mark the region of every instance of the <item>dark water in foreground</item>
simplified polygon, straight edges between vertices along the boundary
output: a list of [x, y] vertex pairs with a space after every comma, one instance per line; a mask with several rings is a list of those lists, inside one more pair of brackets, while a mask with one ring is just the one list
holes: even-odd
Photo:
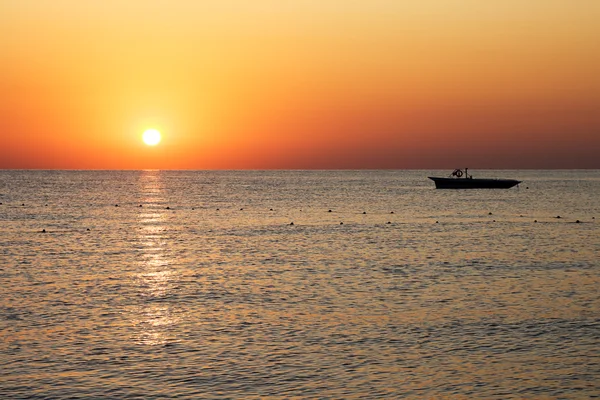
[[525, 182], [511, 190], [435, 191], [427, 171], [236, 172], [96, 171], [0, 171], [0, 374], [0, 398], [330, 398], [589, 398], [600, 395], [600, 171], [480, 171], [477, 176], [516, 178]]

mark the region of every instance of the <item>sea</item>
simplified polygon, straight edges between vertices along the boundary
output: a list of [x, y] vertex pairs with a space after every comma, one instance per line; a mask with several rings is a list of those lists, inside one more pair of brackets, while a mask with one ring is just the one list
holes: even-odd
[[600, 170], [471, 170], [476, 177], [515, 178], [523, 183], [509, 190], [437, 190], [427, 176], [447, 176], [449, 171], [403, 170], [318, 171], [111, 171], [1, 170], [0, 179], [0, 399], [584, 399], [600, 397]]

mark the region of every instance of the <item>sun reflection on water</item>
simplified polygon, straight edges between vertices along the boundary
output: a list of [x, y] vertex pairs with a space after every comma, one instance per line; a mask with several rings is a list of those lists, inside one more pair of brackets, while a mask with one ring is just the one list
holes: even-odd
[[138, 335], [136, 341], [141, 344], [150, 345], [166, 345], [173, 340], [173, 328], [178, 321], [174, 314], [171, 306], [163, 301], [171, 296], [173, 288], [173, 281], [176, 274], [171, 268], [171, 261], [166, 252], [166, 229], [167, 219], [161, 205], [164, 201], [163, 188], [160, 171], [143, 171], [140, 177], [140, 190], [142, 203], [140, 207], [139, 218], [140, 227], [139, 232], [140, 255], [138, 259], [139, 267], [135, 278], [141, 299], [132, 322], [137, 328]]

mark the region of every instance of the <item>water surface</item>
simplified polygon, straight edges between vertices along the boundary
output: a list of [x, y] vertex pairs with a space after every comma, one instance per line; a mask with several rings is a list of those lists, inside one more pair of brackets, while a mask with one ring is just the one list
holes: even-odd
[[435, 190], [427, 175], [445, 176], [448, 171], [0, 171], [0, 397], [5, 398], [292, 398], [588, 398], [600, 395], [600, 195], [600, 171], [478, 171], [477, 176], [523, 179], [520, 187], [507, 190]]

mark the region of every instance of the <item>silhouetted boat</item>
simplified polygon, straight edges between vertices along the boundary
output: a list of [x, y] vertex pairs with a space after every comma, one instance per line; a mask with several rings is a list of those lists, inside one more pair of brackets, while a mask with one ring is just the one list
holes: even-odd
[[464, 171], [458, 169], [454, 170], [450, 176], [445, 178], [441, 177], [427, 177], [434, 181], [437, 189], [507, 189], [517, 185], [522, 182], [521, 181], [510, 179], [496, 179], [474, 178], [468, 174], [468, 170], [466, 167]]

